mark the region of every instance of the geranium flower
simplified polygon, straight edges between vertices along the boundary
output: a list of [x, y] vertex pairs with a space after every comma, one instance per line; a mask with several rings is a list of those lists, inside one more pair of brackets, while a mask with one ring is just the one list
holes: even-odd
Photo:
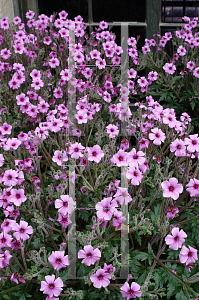
[[127, 162], [130, 163], [128, 164], [136, 167], [138, 167], [138, 165], [142, 165], [145, 161], [145, 158], [143, 156], [145, 155], [144, 152], [140, 151], [139, 150], [136, 154], [136, 150], [134, 147], [128, 154], [127, 158]]
[[27, 198], [24, 194], [24, 190], [22, 189], [12, 189], [11, 191], [11, 195], [9, 197], [9, 201], [14, 203], [14, 205], [18, 206], [22, 205], [20, 204], [24, 202], [28, 199]]
[[149, 139], [154, 141], [152, 142], [156, 145], [160, 145], [162, 141], [163, 142], [164, 142], [166, 138], [166, 137], [164, 133], [163, 131], [162, 133], [162, 130], [157, 128], [154, 128], [150, 130], [154, 133], [150, 133], [149, 135]]
[[95, 145], [92, 147], [87, 147], [86, 149], [88, 152], [88, 160], [90, 161], [94, 161], [98, 163], [99, 163], [102, 157], [104, 157], [104, 152], [102, 151], [100, 146], [99, 145]]
[[140, 285], [134, 282], [131, 283], [131, 287], [130, 289], [129, 283], [125, 282], [123, 286], [120, 289], [122, 290], [120, 291], [123, 297], [127, 297], [127, 300], [131, 299], [132, 298], [141, 297], [142, 293], [143, 292], [139, 291], [140, 287]]
[[69, 197], [69, 195], [62, 195], [60, 196], [62, 200], [58, 199], [56, 199], [55, 204], [55, 208], [58, 208], [58, 212], [62, 214], [62, 215], [66, 215], [67, 213], [72, 214], [70, 213], [74, 210], [75, 202], [74, 202], [72, 197]]
[[190, 182], [186, 185], [189, 187], [185, 190], [188, 191], [191, 197], [199, 197], [199, 180], [194, 178], [195, 179], [190, 179]]
[[64, 251], [52, 251], [52, 253], [48, 258], [49, 261], [52, 265], [55, 270], [60, 270], [60, 269], [65, 267], [69, 265], [68, 256], [69, 255], [64, 256]]
[[173, 219], [175, 216], [179, 211], [180, 210], [176, 207], [169, 207], [167, 210], [167, 218], [170, 219], [168, 218]]
[[87, 265], [87, 266], [94, 265], [96, 261], [100, 259], [101, 255], [101, 253], [99, 249], [97, 247], [94, 251], [93, 248], [91, 245], [86, 245], [85, 247], [84, 245], [84, 250], [79, 250], [78, 255], [78, 257], [79, 259], [84, 258], [82, 261], [82, 265], [83, 263]]
[[90, 280], [93, 282], [93, 286], [96, 288], [107, 287], [110, 283], [109, 279], [111, 279], [111, 274], [107, 273], [106, 273], [104, 269], [98, 269], [96, 273], [95, 274], [90, 276]]
[[28, 223], [25, 221], [20, 220], [20, 224], [17, 224], [17, 223], [12, 227], [13, 231], [16, 231], [13, 234], [16, 239], [19, 240], [20, 240], [20, 239], [24, 241], [28, 239], [29, 239], [29, 234], [32, 234], [33, 233], [33, 229], [32, 226], [28, 226]]
[[125, 200], [125, 205], [127, 205], [130, 201], [131, 203], [132, 199], [128, 192], [128, 188], [126, 188], [118, 187], [117, 193], [112, 197], [116, 197], [115, 198], [114, 200], [118, 201], [121, 206], [124, 202]]
[[141, 172], [135, 167], [133, 166], [134, 167], [129, 167], [131, 168], [127, 171], [126, 176], [124, 172], [123, 171], [122, 175], [127, 177], [127, 179], [131, 180], [131, 184], [134, 185], [139, 185], [142, 180], [143, 177]]
[[196, 151], [199, 151], [199, 139], [198, 134], [193, 134], [195, 135], [189, 135], [189, 138], [185, 138], [184, 141], [185, 145], [188, 145], [187, 150], [192, 153]]
[[182, 184], [178, 184], [178, 180], [175, 178], [170, 178], [169, 181], [165, 181], [161, 183], [161, 185], [164, 191], [163, 192], [163, 197], [170, 197], [174, 200], [177, 200], [179, 196], [180, 192], [181, 194], [183, 190], [183, 186]]
[[182, 245], [185, 241], [186, 236], [187, 238], [187, 234], [181, 229], [179, 233], [179, 229], [180, 228], [176, 227], [172, 229], [172, 235], [168, 235], [165, 237], [165, 241], [168, 246], [169, 244], [169, 248], [175, 250], [177, 250], [182, 247]]
[[6, 252], [0, 254], [0, 269], [3, 268], [4, 268], [8, 265], [9, 265], [10, 260], [12, 256], [12, 254], [11, 256], [8, 250], [4, 251]]
[[112, 215], [115, 209], [117, 209], [114, 207], [118, 207], [118, 205], [116, 201], [114, 199], [112, 203], [111, 204], [112, 197], [107, 197], [109, 198], [105, 198], [100, 202], [95, 205], [95, 209], [97, 210], [97, 217], [101, 219], [104, 218], [106, 220], [111, 220]]
[[175, 156], [178, 157], [182, 157], [186, 156], [186, 147], [184, 143], [184, 141], [177, 139], [173, 141], [170, 145], [170, 151], [173, 152], [175, 151]]
[[198, 260], [197, 253], [198, 250], [197, 250], [190, 246], [187, 246], [191, 249], [189, 250], [187, 247], [183, 246], [180, 252], [179, 257], [181, 263], [185, 263], [186, 261], [186, 265], [187, 265], [191, 263], [195, 263], [196, 260]]
[[62, 290], [63, 284], [63, 282], [59, 276], [55, 281], [55, 276], [54, 274], [50, 276], [50, 275], [45, 276], [46, 283], [45, 281], [41, 281], [41, 286], [40, 291], [43, 291], [43, 294], [47, 294], [50, 297], [56, 296], [56, 297], [60, 295], [60, 294], [63, 289]]

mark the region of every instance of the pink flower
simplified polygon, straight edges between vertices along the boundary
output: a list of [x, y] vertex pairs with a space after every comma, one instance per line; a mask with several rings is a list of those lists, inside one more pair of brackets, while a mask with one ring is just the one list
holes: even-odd
[[165, 134], [162, 131], [162, 130], [156, 127], [156, 128], [150, 130], [154, 133], [150, 133], [149, 135], [149, 139], [154, 141], [152, 142], [156, 145], [160, 145], [162, 141], [163, 142], [164, 142], [166, 138]]
[[199, 151], [199, 139], [198, 134], [193, 134], [195, 135], [189, 135], [189, 138], [185, 138], [184, 141], [185, 145], [188, 145], [187, 150], [192, 153], [192, 152]]
[[20, 282], [25, 283], [25, 281], [23, 277], [17, 272], [13, 273], [12, 274], [10, 280], [16, 283], [17, 285], [18, 283], [17, 277], [18, 278]]
[[98, 269], [96, 273], [95, 274], [90, 276], [90, 280], [93, 282], [93, 286], [96, 288], [107, 287], [110, 283], [109, 279], [111, 279], [111, 274], [107, 273], [106, 273], [104, 269]]
[[175, 156], [178, 157], [182, 157], [186, 156], [186, 147], [184, 143], [184, 141], [177, 139], [173, 141], [170, 145], [170, 151], [173, 152], [175, 151]]
[[84, 245], [84, 250], [79, 250], [78, 255], [78, 257], [79, 259], [84, 258], [82, 261], [83, 264], [84, 262], [87, 266], [94, 265], [96, 261], [100, 259], [101, 255], [101, 253], [99, 249], [97, 247], [94, 251], [93, 248], [91, 245], [86, 245], [85, 247]]
[[190, 182], [186, 185], [190, 188], [188, 188], [185, 190], [189, 192], [191, 197], [199, 197], [199, 180], [198, 180], [194, 178], [195, 179], [190, 179]]
[[173, 219], [175, 216], [179, 211], [180, 210], [176, 207], [169, 207], [167, 210], [167, 218], [169, 219]]
[[14, 203], [16, 206], [20, 206], [22, 202], [25, 202], [27, 198], [24, 194], [24, 190], [22, 189], [12, 189], [11, 191], [11, 195], [9, 197], [9, 201]]
[[166, 63], [163, 67], [163, 68], [165, 72], [165, 73], [170, 74], [171, 74], [171, 75], [175, 73], [176, 68], [175, 64], [174, 66], [173, 63]]
[[95, 145], [92, 147], [87, 147], [86, 149], [88, 152], [88, 160], [90, 161], [94, 161], [98, 163], [99, 163], [102, 157], [104, 157], [104, 152], [102, 151], [100, 146], [99, 145]]
[[127, 161], [129, 164], [130, 165], [137, 167], [139, 166], [137, 165], [141, 165], [145, 162], [145, 158], [143, 156], [145, 155], [144, 152], [140, 151], [139, 150], [136, 154], [136, 150], [134, 147], [128, 154]]
[[117, 203], [114, 199], [112, 203], [111, 204], [112, 197], [107, 197], [109, 198], [105, 198], [100, 202], [95, 205], [95, 207], [97, 211], [97, 217], [101, 219], [110, 220], [111, 220], [112, 215], [116, 208], [114, 207], [118, 207]]
[[64, 162], [68, 161], [68, 157], [66, 153], [66, 152], [65, 150], [62, 154], [62, 151], [58, 150], [57, 149], [54, 153], [53, 158], [52, 156], [52, 161], [56, 163], [57, 163], [57, 165], [61, 166], [63, 163]]
[[77, 158], [82, 157], [85, 155], [81, 152], [86, 148], [80, 144], [82, 143], [77, 143], [77, 142], [75, 143], [70, 145], [68, 153], [71, 155], [71, 158], [79, 159]]
[[127, 154], [124, 150], [120, 149], [115, 155], [113, 155], [112, 159], [111, 159], [113, 163], [116, 163], [118, 167], [123, 166], [127, 166], [128, 164], [127, 157], [128, 159], [128, 152]]
[[12, 256], [12, 254], [11, 256], [8, 250], [4, 251], [6, 252], [0, 254], [0, 269], [5, 267], [5, 266], [9, 265], [10, 260]]
[[118, 187], [117, 193], [112, 197], [116, 197], [115, 198], [114, 200], [118, 201], [120, 204], [121, 206], [124, 202], [125, 200], [125, 205], [127, 205], [130, 201], [131, 203], [132, 199], [128, 192], [128, 188], [126, 188]]
[[182, 184], [178, 184], [178, 180], [175, 178], [170, 178], [169, 181], [165, 181], [161, 183], [161, 185], [164, 191], [163, 192], [163, 197], [170, 197], [175, 200], [177, 200], [179, 196], [180, 192], [181, 194], [183, 190], [183, 186]]
[[197, 78], [199, 78], [199, 67], [198, 67], [193, 71], [193, 75]]
[[172, 229], [172, 235], [168, 235], [165, 237], [165, 241], [167, 245], [170, 245], [169, 248], [175, 250], [177, 250], [182, 247], [182, 245], [185, 241], [186, 236], [187, 238], [187, 234], [181, 229], [180, 233], [179, 230], [179, 228], [176, 227]]
[[186, 265], [190, 264], [191, 263], [195, 263], [196, 260], [198, 260], [197, 253], [198, 250], [195, 249], [190, 246], [189, 245], [190, 251], [187, 247], [183, 246], [180, 252], [179, 257], [181, 263], [185, 263], [186, 261]]
[[[129, 167], [131, 168], [127, 171], [126, 175], [127, 179], [130, 179], [131, 180], [131, 184], [134, 185], [139, 185], [142, 180], [143, 177], [141, 172], [135, 167], [133, 166], [134, 167]], [[122, 173], [123, 177], [125, 175], [124, 172]]]
[[45, 281], [41, 281], [41, 286], [40, 291], [43, 291], [43, 294], [48, 294], [49, 298], [50, 297], [56, 296], [56, 297], [60, 295], [60, 294], [63, 289], [62, 290], [63, 284], [63, 282], [59, 276], [55, 281], [55, 276], [54, 274], [50, 276], [50, 275], [45, 276], [46, 283]]
[[120, 289], [122, 290], [120, 291], [123, 297], [127, 297], [127, 300], [131, 299], [132, 298], [141, 297], [142, 293], [143, 292], [139, 291], [140, 287], [140, 285], [134, 282], [131, 283], [131, 289], [128, 283], [126, 281], [123, 286]]
[[64, 251], [52, 251], [52, 253], [48, 258], [49, 261], [52, 265], [55, 270], [60, 270], [60, 269], [65, 267], [69, 265], [68, 256], [69, 255], [64, 256]]
[[107, 133], [108, 133], [110, 138], [115, 138], [116, 135], [118, 135], [119, 131], [117, 126], [110, 124], [106, 127]]
[[15, 186], [17, 183], [18, 182], [17, 177], [18, 175], [16, 171], [11, 169], [10, 170], [6, 170], [4, 173], [3, 182], [4, 180], [4, 185], [9, 186]]
[[138, 142], [139, 146], [139, 150], [141, 150], [147, 148], [148, 148], [150, 141], [144, 138], [143, 138]]
[[33, 233], [33, 229], [32, 226], [28, 226], [28, 223], [24, 221], [20, 220], [20, 224], [18, 224], [16, 223], [12, 228], [14, 232], [15, 230], [15, 233], [13, 233], [14, 237], [18, 240], [22, 239], [24, 241], [28, 239], [29, 239], [29, 235], [27, 234], [31, 234]]
[[72, 214], [70, 213], [74, 210], [75, 202], [74, 202], [72, 197], [69, 197], [69, 195], [62, 195], [60, 196], [62, 200], [58, 199], [56, 199], [55, 204], [55, 208], [58, 208], [58, 212], [62, 214], [62, 215], [66, 215], [67, 213]]

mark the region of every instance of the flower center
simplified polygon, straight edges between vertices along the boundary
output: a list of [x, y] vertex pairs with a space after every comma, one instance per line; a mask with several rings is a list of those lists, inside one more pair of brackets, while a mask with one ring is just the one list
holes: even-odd
[[119, 158], [119, 161], [123, 161], [123, 157], [121, 155]]
[[156, 136], [157, 138], [161, 136], [157, 133]]
[[181, 145], [179, 145], [178, 144], [177, 149], [181, 149]]
[[20, 232], [23, 233], [24, 231], [23, 227], [22, 229], [21, 227]]
[[108, 207], [104, 207], [104, 211], [107, 211], [105, 212], [109, 211], [109, 208]]
[[194, 188], [197, 189], [198, 189], [198, 184], [194, 184]]
[[174, 189], [173, 185], [172, 187], [171, 185], [169, 188], [169, 191], [173, 191]]
[[179, 237], [177, 235], [175, 238], [175, 241], [179, 241]]
[[60, 264], [61, 263], [61, 259], [57, 259], [56, 262], [56, 263]]
[[54, 284], [49, 284], [49, 288], [52, 289], [54, 288]]
[[95, 151], [91, 154], [94, 156], [98, 155], [97, 154]]
[[103, 278], [102, 274], [101, 276], [100, 274], [98, 277], [99, 280], [102, 280]]
[[87, 256], [88, 258], [92, 257], [91, 253], [88, 253]]
[[189, 250], [188, 257], [192, 257], [193, 253], [190, 251]]
[[138, 159], [138, 155], [137, 154], [133, 156], [134, 159]]
[[63, 205], [64, 207], [68, 207], [68, 202], [64, 202]]

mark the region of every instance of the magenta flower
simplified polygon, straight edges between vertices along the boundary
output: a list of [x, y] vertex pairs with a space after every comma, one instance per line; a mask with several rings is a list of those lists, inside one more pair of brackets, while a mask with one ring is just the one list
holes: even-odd
[[111, 279], [111, 274], [107, 273], [106, 273], [104, 269], [98, 269], [96, 273], [95, 274], [90, 276], [90, 280], [93, 282], [93, 286], [96, 288], [107, 287], [110, 283], [109, 279]]
[[17, 177], [18, 175], [16, 171], [11, 169], [10, 170], [6, 170], [4, 173], [3, 182], [4, 180], [4, 185], [9, 186], [15, 186], [17, 183], [18, 182]]
[[112, 197], [117, 197], [114, 200], [118, 201], [121, 206], [124, 202], [125, 200], [125, 205], [127, 205], [130, 201], [131, 203], [132, 199], [128, 192], [128, 188], [126, 188], [118, 187], [117, 193]]
[[12, 189], [11, 191], [11, 195], [9, 197], [9, 201], [14, 203], [14, 205], [19, 206], [20, 206], [22, 202], [25, 202], [27, 198], [24, 194], [24, 190], [22, 189]]
[[170, 178], [169, 181], [165, 181], [161, 183], [162, 189], [163, 187], [163, 197], [170, 197], [175, 200], [177, 200], [179, 196], [180, 192], [181, 194], [183, 190], [183, 186], [182, 184], [178, 184], [178, 180], [175, 178]]
[[88, 160], [90, 161], [94, 161], [98, 163], [99, 163], [102, 157], [104, 157], [104, 152], [102, 151], [100, 146], [99, 145], [95, 145], [92, 147], [87, 147], [86, 149], [88, 152]]
[[167, 210], [167, 218], [169, 219], [173, 219], [175, 216], [179, 211], [180, 210], [176, 207], [169, 207]]
[[52, 251], [52, 253], [48, 258], [49, 261], [52, 265], [55, 270], [60, 270], [60, 269], [65, 267], [69, 265], [68, 256], [69, 255], [64, 256], [64, 251]]
[[175, 151], [175, 156], [178, 157], [182, 157], [186, 156], [186, 147], [184, 141], [177, 139], [173, 141], [170, 145], [170, 151], [173, 152]]
[[190, 179], [190, 182], [186, 185], [189, 187], [185, 190], [188, 191], [191, 197], [199, 197], [199, 180], [198, 180], [194, 178], [195, 179]]
[[194, 249], [194, 248], [190, 246], [189, 245], [190, 251], [187, 247], [183, 246], [180, 252], [179, 257], [181, 263], [186, 263], [186, 265], [188, 265], [192, 263], [195, 263], [196, 260], [198, 260], [197, 253], [198, 250]]
[[128, 154], [127, 161], [129, 164], [130, 165], [137, 167], [139, 166], [137, 165], [142, 165], [145, 161], [146, 160], [143, 156], [145, 155], [144, 152], [140, 151], [139, 150], [136, 154], [136, 150], [134, 147]]
[[121, 149], [117, 152], [117, 153], [113, 155], [112, 160], [111, 158], [112, 163], [116, 163], [118, 167], [123, 166], [127, 166], [128, 164], [127, 160], [128, 156], [128, 153]]
[[139, 291], [140, 287], [140, 285], [134, 282], [131, 283], [131, 287], [130, 289], [129, 283], [125, 282], [123, 286], [120, 289], [122, 290], [120, 291], [123, 297], [127, 297], [127, 300], [131, 299], [132, 298], [141, 297], [142, 293], [143, 292]]
[[195, 135], [189, 135], [189, 138], [185, 138], [184, 141], [185, 145], [188, 145], [187, 150], [192, 153], [192, 152], [199, 151], [199, 139], [198, 134], [193, 134]]
[[160, 145], [162, 141], [163, 142], [164, 142], [166, 138], [165, 134], [163, 133], [161, 129], [158, 129], [157, 127], [150, 130], [154, 133], [150, 133], [149, 135], [149, 139], [154, 141], [152, 142], [156, 145]]
[[12, 256], [12, 254], [11, 256], [8, 250], [4, 251], [6, 252], [0, 254], [0, 269], [5, 267], [5, 266], [9, 265], [10, 260]]
[[62, 214], [62, 215], [66, 215], [67, 213], [71, 214], [71, 213], [74, 209], [75, 203], [72, 198], [73, 197], [69, 197], [69, 195], [62, 195], [60, 196], [62, 200], [58, 199], [56, 199], [55, 204], [55, 208], [58, 208], [58, 212]]
[[15, 230], [15, 233], [13, 233], [14, 237], [18, 240], [20, 240], [20, 239], [24, 241], [28, 239], [29, 239], [29, 234], [32, 234], [33, 233], [33, 229], [32, 226], [28, 226], [28, 223], [24, 221], [20, 220], [20, 224], [18, 224], [16, 223], [12, 228], [14, 232]]
[[187, 237], [187, 234], [181, 229], [180, 233], [178, 227], [174, 227], [172, 230], [172, 235], [168, 235], [165, 237], [165, 241], [168, 246], [169, 244], [169, 248], [175, 250], [177, 250], [183, 246], [181, 245], [185, 242], [185, 238]]
[[127, 179], [131, 180], [131, 184], [134, 185], [139, 185], [142, 180], [143, 177], [142, 174], [136, 167], [133, 166], [126, 172], [126, 176], [124, 172], [122, 174], [124, 177], [125, 175]]
[[63, 284], [63, 282], [59, 276], [55, 281], [55, 276], [54, 274], [50, 276], [50, 275], [45, 276], [46, 283], [45, 281], [41, 281], [41, 286], [40, 291], [43, 291], [43, 294], [47, 294], [50, 297], [56, 296], [56, 297], [60, 295], [60, 294], [63, 289], [62, 290]]
[[91, 245], [86, 245], [85, 247], [84, 245], [84, 250], [79, 250], [78, 255], [78, 257], [79, 259], [84, 258], [82, 261], [82, 263], [84, 263], [88, 266], [92, 265], [90, 264], [94, 265], [96, 261], [100, 259], [101, 255], [101, 253], [99, 249], [97, 247], [94, 251], [93, 248]]
[[105, 198], [100, 202], [95, 205], [95, 207], [97, 211], [97, 217], [100, 219], [111, 220], [113, 212], [114, 212], [116, 208], [114, 207], [118, 207], [118, 205], [116, 201], [114, 199], [112, 203], [111, 204], [112, 197], [107, 197], [109, 198]]

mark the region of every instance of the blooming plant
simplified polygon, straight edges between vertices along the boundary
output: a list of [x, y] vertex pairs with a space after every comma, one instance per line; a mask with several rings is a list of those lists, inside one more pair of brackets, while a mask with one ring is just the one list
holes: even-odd
[[173, 33], [167, 32], [162, 36], [158, 34], [153, 35], [158, 39], [145, 39], [145, 43], [140, 54], [140, 60], [150, 71], [148, 75], [147, 95], [158, 96], [159, 100], [157, 101], [163, 103], [170, 108], [176, 107], [176, 115], [183, 121], [191, 118], [195, 133], [199, 133], [199, 119], [198, 115], [199, 103], [199, 97], [198, 80], [199, 76], [198, 57], [199, 35], [197, 25], [198, 17], [190, 18], [186, 16], [182, 18], [185, 23]]
[[[1, 294], [6, 299], [23, 297], [48, 300], [69, 298], [84, 299], [121, 299], [126, 298], [155, 299], [165, 296], [169, 299], [175, 295], [175, 299], [194, 299], [198, 296], [199, 269], [197, 251], [199, 240], [197, 235], [199, 210], [197, 199], [199, 195], [199, 138], [197, 134], [190, 134], [193, 129], [189, 115], [185, 113], [179, 122], [176, 117], [174, 109], [164, 108], [150, 96], [145, 95], [149, 85], [158, 78], [158, 73], [153, 71], [149, 73], [150, 80], [137, 75], [144, 65], [139, 60], [136, 46], [137, 40], [132, 37], [128, 39], [129, 54], [132, 58], [132, 67], [128, 72], [129, 79], [128, 86], [124, 85], [116, 68], [120, 63], [120, 54], [124, 50], [114, 42], [116, 36], [107, 30], [108, 24], [103, 20], [90, 39], [85, 31], [86, 25], [80, 15], [73, 21], [67, 18], [68, 14], [64, 11], [60, 12], [58, 18], [41, 15], [37, 21], [33, 19], [35, 12], [29, 11], [25, 14], [29, 20], [26, 24], [34, 33], [28, 35], [20, 18], [16, 16], [12, 21], [19, 29], [13, 32], [6, 18], [0, 19], [0, 38], [1, 52], [0, 71], [1, 75], [0, 122], [1, 153], [0, 158], [1, 173], [0, 178], [1, 189], [0, 198], [1, 215], [0, 252], [0, 262]], [[78, 211], [77, 222], [77, 254], [72, 260], [67, 251], [71, 240], [74, 211], [81, 207], [88, 211]], [[118, 247], [124, 247], [120, 240], [119, 233], [127, 230], [130, 237], [129, 253], [123, 261], [119, 261]], [[133, 117], [128, 105], [131, 98], [141, 90], [147, 103], [135, 102], [138, 112]], [[129, 265], [130, 272], [124, 282], [117, 280], [120, 268]], [[68, 269], [75, 262], [77, 266], [77, 275], [84, 279], [69, 278]], [[171, 74], [176, 69], [172, 63], [166, 63], [164, 69]], [[129, 121], [123, 133], [123, 139], [119, 136], [123, 123]], [[123, 209], [128, 205], [129, 221], [123, 214]], [[76, 95], [78, 100], [74, 110], [71, 99]], [[121, 186], [121, 175], [127, 181], [128, 187]], [[76, 193], [71, 192], [70, 184], [77, 185]], [[181, 47], [178, 52], [182, 55], [187, 50]], [[149, 53], [149, 47], [145, 47], [144, 51]], [[93, 68], [87, 68], [88, 62]], [[71, 166], [75, 169], [71, 173]]]

